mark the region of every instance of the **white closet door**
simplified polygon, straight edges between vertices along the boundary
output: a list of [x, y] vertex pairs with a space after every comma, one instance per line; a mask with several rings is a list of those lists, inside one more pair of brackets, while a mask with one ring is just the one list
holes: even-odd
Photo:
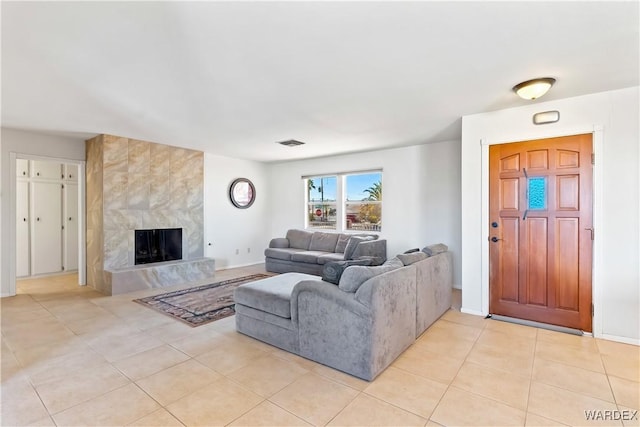
[[64, 167], [64, 179], [69, 181], [73, 181], [77, 182], [78, 176], [77, 178], [78, 172], [78, 165], [72, 164], [65, 164]]
[[16, 159], [16, 176], [26, 178], [30, 177], [29, 176], [29, 160], [23, 159]]
[[62, 270], [62, 188], [60, 183], [31, 182], [31, 221], [32, 225], [31, 244], [31, 271], [32, 275], [58, 272]]
[[48, 161], [31, 161], [31, 175], [33, 178], [50, 179], [54, 179], [59, 180], [63, 178], [62, 171], [62, 164]]
[[65, 183], [63, 192], [64, 196], [64, 267], [65, 271], [74, 270], [78, 270], [78, 232], [79, 228], [78, 213], [78, 184]]
[[30, 275], [30, 266], [29, 243], [30, 239], [29, 232], [29, 226], [30, 222], [29, 213], [29, 183], [25, 181], [18, 181], [16, 185], [16, 274], [17, 277], [24, 277]]

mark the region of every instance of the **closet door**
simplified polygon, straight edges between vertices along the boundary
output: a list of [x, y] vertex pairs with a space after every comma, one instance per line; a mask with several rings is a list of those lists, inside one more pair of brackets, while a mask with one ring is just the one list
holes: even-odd
[[63, 191], [64, 197], [64, 254], [63, 263], [65, 271], [78, 270], [78, 231], [79, 227], [78, 216], [78, 184], [65, 183]]
[[62, 165], [58, 163], [47, 161], [31, 161], [31, 178], [52, 179], [59, 180], [63, 178]]
[[29, 160], [23, 159], [16, 159], [16, 176], [26, 178], [30, 177], [29, 176]]
[[36, 275], [62, 271], [62, 188], [61, 183], [31, 182], [31, 221], [32, 225], [31, 242], [31, 274]]
[[16, 184], [16, 269], [16, 277], [24, 277], [30, 275], [30, 260], [29, 247], [30, 239], [29, 226], [30, 222], [29, 211], [29, 183], [26, 181], [18, 181]]
[[64, 179], [68, 181], [70, 181], [77, 182], [78, 176], [77, 178], [78, 172], [78, 165], [72, 164], [65, 164], [64, 167]]

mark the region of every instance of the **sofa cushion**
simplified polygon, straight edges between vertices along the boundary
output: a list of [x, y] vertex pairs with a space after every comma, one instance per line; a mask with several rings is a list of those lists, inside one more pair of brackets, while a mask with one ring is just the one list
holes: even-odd
[[293, 289], [298, 282], [305, 280], [318, 280], [317, 276], [300, 273], [287, 273], [241, 285], [234, 290], [234, 301], [239, 304], [279, 316], [285, 318], [291, 318], [291, 309], [290, 300]]
[[374, 240], [374, 236], [351, 236], [348, 242], [344, 251], [344, 260], [348, 260], [352, 259], [353, 254], [360, 243], [365, 241]]
[[305, 249], [287, 248], [267, 248], [264, 253], [266, 257], [290, 261], [293, 254], [300, 252], [305, 252]]
[[338, 261], [342, 261], [343, 259], [343, 254], [341, 253], [328, 253], [318, 257], [317, 261], [319, 265], [320, 264], [323, 265], [330, 262]]
[[308, 231], [302, 230], [291, 229], [287, 231], [286, 237], [289, 241], [289, 248], [297, 248], [307, 250], [309, 249], [309, 247], [313, 233]]
[[396, 255], [396, 257], [389, 259], [382, 264], [383, 266], [387, 266], [389, 265], [393, 266], [397, 268], [400, 268], [404, 266], [404, 264]]
[[355, 293], [363, 283], [371, 278], [384, 273], [400, 268], [397, 265], [391, 264], [376, 266], [351, 266], [344, 271], [339, 282], [339, 288], [346, 292]]
[[339, 234], [336, 246], [334, 252], [343, 254], [344, 252], [348, 242], [351, 236], [346, 234]]
[[339, 235], [335, 233], [317, 232], [313, 233], [309, 247], [309, 250], [313, 251], [334, 252], [338, 239]]
[[346, 268], [355, 265], [366, 266], [371, 264], [371, 259], [363, 259], [361, 260], [352, 260], [329, 262], [324, 265], [322, 273], [322, 280], [331, 283], [338, 285], [341, 277]]
[[429, 256], [433, 256], [436, 255], [440, 253], [447, 252], [448, 248], [446, 244], [438, 243], [440, 244], [435, 244], [427, 246], [421, 250], [425, 253]]
[[298, 262], [313, 264], [319, 264], [318, 258], [328, 253], [320, 251], [301, 251], [303, 252], [298, 252], [291, 255], [291, 261]]
[[406, 254], [401, 254], [397, 255], [397, 257], [405, 266], [410, 265], [416, 262], [420, 261], [429, 257], [426, 253], [419, 251], [418, 252], [414, 252]]

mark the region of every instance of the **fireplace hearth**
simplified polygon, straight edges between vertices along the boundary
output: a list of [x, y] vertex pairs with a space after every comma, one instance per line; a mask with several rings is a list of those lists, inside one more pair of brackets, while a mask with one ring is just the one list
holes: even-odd
[[176, 260], [182, 260], [182, 228], [171, 228], [167, 229], [155, 229], [135, 230], [135, 264], [145, 264]]

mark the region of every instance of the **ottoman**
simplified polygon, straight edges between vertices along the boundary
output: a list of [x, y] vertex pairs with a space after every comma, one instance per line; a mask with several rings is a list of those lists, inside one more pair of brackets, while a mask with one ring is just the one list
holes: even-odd
[[240, 285], [234, 292], [236, 328], [237, 331], [290, 352], [299, 353], [299, 342], [297, 322], [292, 322], [290, 300], [294, 286], [304, 280], [320, 280], [318, 276], [301, 273], [287, 273]]

